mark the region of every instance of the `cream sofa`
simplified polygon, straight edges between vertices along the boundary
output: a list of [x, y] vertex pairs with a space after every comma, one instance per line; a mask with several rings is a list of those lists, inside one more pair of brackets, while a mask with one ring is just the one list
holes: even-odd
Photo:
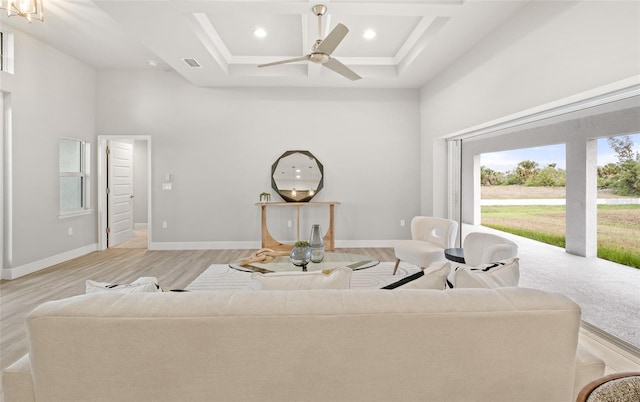
[[5, 370], [3, 377], [5, 401], [183, 401], [509, 401], [571, 401], [585, 383], [603, 374], [603, 362], [578, 348], [580, 307], [562, 295], [524, 288], [494, 289], [412, 290], [329, 290], [191, 293], [90, 294], [44, 303], [29, 314], [26, 323], [30, 353]]

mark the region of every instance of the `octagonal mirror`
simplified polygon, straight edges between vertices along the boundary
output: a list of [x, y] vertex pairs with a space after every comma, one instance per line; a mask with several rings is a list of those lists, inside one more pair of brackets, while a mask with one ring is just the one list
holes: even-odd
[[309, 202], [323, 187], [323, 165], [309, 151], [297, 150], [287, 151], [278, 158], [272, 166], [271, 173], [272, 188], [287, 202]]

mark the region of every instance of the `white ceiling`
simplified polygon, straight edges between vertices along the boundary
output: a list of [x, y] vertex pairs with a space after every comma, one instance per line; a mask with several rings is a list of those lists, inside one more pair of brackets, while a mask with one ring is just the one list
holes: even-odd
[[[173, 69], [193, 84], [200, 86], [339, 87], [372, 88], [419, 88], [524, 7], [528, 1], [506, 0], [491, 1], [427, 0], [387, 1], [380, 0], [284, 1], [210, 0], [206, 1], [174, 0], [45, 0], [45, 22], [34, 21], [30, 24], [20, 17], [0, 17], [3, 26], [21, 30], [98, 69]], [[325, 4], [329, 10], [323, 18], [323, 38], [338, 23], [346, 24], [350, 32], [332, 55], [364, 78], [353, 82], [319, 65], [307, 62], [260, 68], [256, 65], [308, 54], [317, 37], [318, 19], [310, 9], [317, 3]], [[365, 29], [374, 29], [378, 35], [372, 40], [363, 39]], [[268, 31], [265, 38], [254, 37], [253, 32], [258, 26]], [[197, 68], [188, 67], [183, 58], [193, 58], [202, 66]], [[154, 67], [149, 65], [148, 60], [154, 60], [159, 64]]]

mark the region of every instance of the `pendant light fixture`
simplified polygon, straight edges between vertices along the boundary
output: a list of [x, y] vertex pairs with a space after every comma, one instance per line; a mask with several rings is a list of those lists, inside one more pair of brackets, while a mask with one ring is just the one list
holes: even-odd
[[43, 9], [43, 0], [0, 0], [0, 9], [6, 10], [8, 16], [13, 16], [15, 15], [23, 17], [30, 23], [33, 19], [44, 20]]

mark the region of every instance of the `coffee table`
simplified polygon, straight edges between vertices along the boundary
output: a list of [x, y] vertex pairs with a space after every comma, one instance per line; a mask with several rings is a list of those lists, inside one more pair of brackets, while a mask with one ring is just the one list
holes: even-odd
[[[323, 261], [316, 263], [310, 262], [307, 266], [307, 271], [331, 270], [336, 268], [348, 266], [354, 271], [369, 268], [377, 265], [381, 262], [368, 256], [352, 253], [330, 252], [326, 252]], [[229, 264], [229, 267], [240, 271], [251, 272], [259, 272], [263, 273], [276, 272], [303, 271], [301, 267], [292, 264], [288, 256], [280, 256], [267, 263], [262, 263], [256, 262], [245, 265], [241, 265], [237, 262]]]

